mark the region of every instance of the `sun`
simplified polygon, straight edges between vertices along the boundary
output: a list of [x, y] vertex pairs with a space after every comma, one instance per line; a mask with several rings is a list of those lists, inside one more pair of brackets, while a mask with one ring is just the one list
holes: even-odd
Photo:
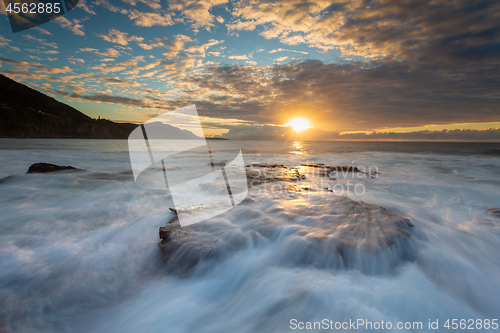
[[309, 123], [309, 121], [303, 118], [295, 118], [285, 125], [290, 126], [296, 131], [299, 132], [309, 128], [312, 128]]

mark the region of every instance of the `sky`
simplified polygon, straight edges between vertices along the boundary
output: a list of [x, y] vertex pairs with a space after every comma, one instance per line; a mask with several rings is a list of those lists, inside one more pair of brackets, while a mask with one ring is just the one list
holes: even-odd
[[[12, 33], [2, 0], [0, 4], [0, 73], [64, 102], [94, 118], [100, 117], [120, 122], [142, 123], [163, 113], [193, 104], [197, 107], [206, 135], [240, 139], [365, 140], [500, 141], [500, 1], [440, 0], [331, 0], [327, 1], [211, 0], [192, 1], [134, 0], [81, 0], [74, 9], [55, 20], [21, 32]], [[299, 133], [286, 124], [296, 117], [307, 119], [312, 127]]]

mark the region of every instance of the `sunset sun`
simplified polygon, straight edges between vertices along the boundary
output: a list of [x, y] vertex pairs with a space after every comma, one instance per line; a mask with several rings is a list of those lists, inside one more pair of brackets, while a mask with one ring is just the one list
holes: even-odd
[[303, 118], [295, 118], [285, 125], [290, 126], [296, 131], [299, 132], [309, 128], [312, 128], [309, 123], [309, 121]]

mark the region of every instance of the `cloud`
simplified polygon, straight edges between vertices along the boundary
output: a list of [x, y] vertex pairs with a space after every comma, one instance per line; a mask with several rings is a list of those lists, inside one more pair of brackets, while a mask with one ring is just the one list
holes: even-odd
[[370, 134], [359, 133], [353, 134], [345, 134], [338, 137], [342, 140], [373, 140], [418, 141], [493, 141], [500, 142], [500, 129], [496, 128], [490, 128], [492, 129], [481, 130], [461, 129], [434, 131], [418, 131], [406, 133], [384, 132], [374, 132]]
[[7, 14], [4, 2], [2, 1], [0, 1], [0, 14], [8, 16], [7, 15]]
[[30, 40], [35, 41], [43, 45], [44, 47], [47, 46], [54, 48], [58, 48], [58, 46], [56, 43], [52, 42], [48, 42], [44, 39], [37, 38], [32, 36], [33, 35], [24, 35], [23, 38]]
[[224, 57], [221, 52], [217, 51], [210, 51], [212, 52], [208, 52], [208, 56], [209, 55], [217, 57]]
[[[104, 67], [98, 68], [102, 73], [106, 74], [112, 72], [120, 72], [126, 70], [126, 69], [135, 68], [137, 67], [139, 62], [144, 62], [144, 56], [137, 56], [135, 57], [123, 62], [115, 64], [112, 66], [108, 67]], [[104, 65], [106, 64], [102, 64], [100, 65]]]
[[421, 59], [431, 57], [435, 60], [443, 57], [465, 58], [476, 57], [492, 57], [500, 55], [498, 16], [500, 9], [500, 2], [493, 0], [483, 0], [475, 5], [467, 0], [448, 1], [444, 0], [372, 1], [368, 6], [365, 0], [355, 0], [344, 2], [318, 1], [304, 2], [300, 0], [281, 0], [270, 2], [265, 0], [240, 1], [235, 4], [232, 11], [234, 19], [227, 24], [229, 31], [235, 31], [260, 28], [260, 34], [268, 39], [279, 39], [282, 43], [290, 45], [304, 44], [325, 50], [338, 49], [345, 55], [352, 55], [372, 58], [377, 57], [408, 59]]
[[205, 51], [209, 48], [213, 46], [218, 45], [224, 42], [224, 40], [220, 40], [210, 39], [208, 42], [202, 45], [193, 45], [187, 48], [185, 51], [189, 53], [197, 53], [201, 54], [202, 57], [205, 57]]
[[57, 89], [53, 91], [57, 92], [56, 93], [62, 96], [65, 96], [66, 97], [70, 95], [71, 94], [63, 90]]
[[[368, 2], [364, 0], [340, 1], [259, 0], [227, 2], [222, 0], [210, 1], [177, 0], [170, 2], [131, 0], [110, 3], [103, 0], [92, 2], [92, 11], [101, 5], [122, 15], [133, 29], [128, 33], [113, 28], [100, 31], [99, 39], [114, 43], [111, 48], [92, 48], [93, 43], [83, 44], [78, 52], [91, 52], [102, 57], [79, 54], [86, 62], [84, 67], [68, 54], [63, 55], [71, 62], [76, 62], [75, 70], [87, 69], [92, 75], [117, 76], [110, 81], [91, 78], [96, 85], [89, 96], [112, 94], [96, 90], [111, 88], [124, 96], [135, 97], [136, 90], [130, 89], [132, 81], [162, 85], [162, 96], [155, 96], [158, 100], [147, 100], [148, 105], [174, 107], [196, 102], [200, 113], [215, 118], [237, 118], [258, 124], [283, 124], [293, 116], [305, 116], [316, 126], [323, 126], [337, 132], [370, 131], [387, 128], [442, 124], [499, 121], [500, 51], [499, 1], [482, 0], [476, 3], [465, 0], [408, 0], [402, 1], [380, 0]], [[253, 61], [253, 53], [224, 55], [222, 40], [203, 33], [195, 37], [183, 27], [164, 28], [169, 38], [148, 34], [154, 30], [141, 27], [173, 25], [181, 21], [195, 29], [207, 29], [225, 23], [230, 34], [245, 30], [272, 40], [265, 42], [275, 46], [261, 62]], [[40, 78], [45, 67], [37, 63], [3, 61], [2, 70], [24, 77]], [[43, 52], [54, 52], [58, 45], [43, 49], [33, 42], [42, 43], [41, 31], [33, 31], [29, 47], [23, 50], [27, 58], [30, 54], [46, 61]], [[311, 53], [324, 52], [325, 62], [315, 60], [303, 61], [297, 56], [308, 55], [303, 46], [311, 47]], [[73, 75], [61, 75], [47, 72], [51, 80], [79, 82]], [[224, 65], [204, 61], [207, 54], [227, 63], [237, 60], [242, 64]], [[84, 30], [81, 21], [65, 20], [68, 29]], [[0, 44], [5, 47], [12, 42], [0, 36]], [[227, 8], [232, 16], [217, 17]], [[256, 52], [265, 50], [255, 41]], [[131, 35], [134, 30], [142, 30], [144, 34]], [[91, 39], [93, 34], [81, 40]]]
[[134, 107], [147, 108], [148, 104], [144, 101], [136, 98], [132, 98], [119, 96], [114, 96], [105, 94], [101, 94], [87, 95], [83, 96], [77, 93], [70, 94], [72, 98], [80, 99], [95, 102], [100, 102], [112, 104], [116, 104]]
[[141, 3], [148, 6], [153, 9], [157, 10], [161, 9], [161, 1], [159, 0], [123, 0], [124, 2], [129, 4], [133, 6], [135, 6], [139, 3]]
[[180, 34], [174, 36], [174, 41], [172, 42], [165, 42], [164, 46], [170, 51], [163, 53], [164, 56], [168, 59], [173, 59], [177, 57], [180, 51], [184, 50], [185, 44], [192, 41], [192, 38], [188, 36]]
[[143, 66], [134, 66], [134, 68], [130, 70], [123, 74], [130, 75], [135, 74], [139, 74], [141, 71], [148, 70], [152, 69], [158, 66], [161, 62], [162, 61], [158, 60]]
[[227, 57], [230, 59], [241, 60], [247, 60], [250, 58], [246, 55], [232, 55]]
[[289, 52], [300, 53], [306, 55], [310, 54], [309, 53], [304, 51], [292, 50], [280, 48], [276, 49], [274, 49], [270, 51], [267, 52], [270, 53], [285, 52]]
[[102, 77], [99, 79], [103, 81], [102, 82], [113, 85], [120, 85], [122, 86], [137, 87], [142, 85], [137, 82], [133, 81], [126, 81], [119, 79], [121, 78], [115, 77], [111, 78], [107, 77]]
[[243, 21], [240, 20], [236, 20], [226, 25], [229, 32], [239, 31], [243, 30], [252, 31], [256, 29], [257, 25], [257, 21], [253, 20]]
[[38, 27], [33, 27], [35, 28], [31, 28], [38, 31], [43, 34], [50, 35], [52, 35], [52, 33], [45, 29]]
[[21, 68], [25, 71], [25, 70], [29, 69], [33, 70], [38, 73], [48, 73], [50, 74], [69, 73], [73, 71], [68, 66], [57, 68], [52, 68], [43, 66], [37, 63], [31, 63], [14, 60], [8, 58], [0, 57], [0, 62], [2, 62], [19, 68], [12, 69], [14, 70], [10, 72], [13, 73], [18, 69]]
[[113, 43], [118, 44], [123, 46], [127, 46], [130, 42], [141, 42], [145, 39], [143, 37], [133, 36], [128, 36], [128, 33], [122, 32], [116, 29], [112, 28], [110, 28], [108, 33], [107, 35], [101, 34], [97, 35], [100, 37], [104, 40]]
[[108, 48], [106, 52], [102, 53], [97, 53], [99, 54], [108, 57], [114, 58], [119, 56], [119, 51], [113, 48]]
[[102, 56], [106, 57], [115, 58], [119, 56], [121, 54], [117, 50], [113, 48], [109, 48], [104, 52], [99, 52], [99, 50], [94, 48], [90, 48], [89, 47], [85, 48], [81, 48], [77, 51], [80, 52], [89, 52]]
[[494, 128], [483, 130], [460, 129], [436, 131], [418, 131], [405, 133], [383, 132], [375, 132], [370, 134], [360, 133], [339, 135], [339, 133], [324, 130], [310, 129], [299, 134], [293, 131], [290, 127], [262, 125], [246, 126], [222, 125], [221, 128], [227, 128], [230, 130], [223, 137], [235, 140], [293, 140], [299, 136], [303, 140], [343, 141], [450, 141], [465, 142], [469, 141], [492, 142], [500, 142], [500, 129]]
[[68, 59], [72, 64], [81, 63], [85, 63], [85, 60], [80, 58], [69, 57]]
[[169, 26], [175, 23], [169, 14], [149, 13], [140, 12], [136, 10], [129, 11], [129, 18], [134, 21], [135, 25], [145, 27], [150, 27], [158, 25], [159, 26]]
[[[485, 73], [482, 63], [469, 63], [466, 71], [456, 68], [454, 64], [437, 64], [433, 66], [405, 62], [379, 61], [337, 64], [315, 61], [293, 61], [288, 64], [258, 67], [233, 65], [229, 66], [208, 67], [198, 76], [187, 77], [183, 79], [197, 95], [192, 94], [188, 99], [196, 102], [201, 115], [213, 117], [234, 117], [234, 112], [241, 119], [259, 123], [284, 124], [292, 117], [300, 116], [308, 118], [313, 125], [339, 132], [346, 131], [367, 131], [378, 128], [420, 126], [435, 124], [492, 122], [498, 121], [500, 98], [497, 91], [500, 84], [500, 67], [489, 67]], [[182, 104], [182, 97], [171, 102]]]
[[149, 40], [150, 44], [142, 43], [137, 44], [142, 48], [146, 50], [150, 50], [154, 48], [166, 47], [165, 42], [169, 39], [165, 37], [157, 37], [159, 38], [155, 38], [154, 41], [150, 41]]
[[0, 46], [4, 47], [8, 46], [11, 41], [8, 39], [2, 36], [0, 36]]
[[182, 16], [189, 22], [191, 22], [191, 26], [196, 29], [200, 28], [204, 28], [208, 30], [214, 25], [213, 23], [216, 19], [214, 15], [209, 12], [213, 7], [218, 6], [224, 4], [228, 2], [228, 0], [175, 0], [170, 2], [170, 6], [169, 6], [171, 10], [180, 11]]
[[43, 72], [47, 72], [51, 74], [69, 73], [73, 71], [72, 69], [66, 66], [65, 67], [55, 68], [45, 68], [41, 71]]
[[85, 0], [79, 0], [77, 8], [81, 8], [82, 9], [88, 13], [93, 15], [97, 15], [96, 14], [91, 8], [93, 7], [87, 5]]
[[96, 0], [95, 2], [94, 0], [94, 5], [99, 5], [104, 7], [113, 12], [119, 12], [123, 14], [127, 14], [128, 12], [126, 9], [118, 7], [114, 5], [109, 3], [109, 1], [105, 0]]
[[94, 52], [98, 51], [98, 49], [92, 48], [86, 47], [88, 48], [80, 48], [79, 51], [82, 52]]
[[[12, 68], [7, 70], [3, 71], [7, 76], [13, 79], [13, 78], [17, 78], [21, 80], [30, 79], [37, 81], [44, 79], [46, 79], [49, 77], [46, 75], [34, 74], [23, 68]], [[31, 83], [31, 85], [37, 85], [32, 83]]]
[[72, 20], [74, 21], [71, 21], [62, 16], [61, 16], [56, 19], [52, 21], [58, 24], [62, 27], [68, 29], [74, 33], [75, 34], [80, 36], [84, 36], [85, 34], [83, 30], [81, 30], [85, 27], [80, 23], [82, 21], [75, 19]]

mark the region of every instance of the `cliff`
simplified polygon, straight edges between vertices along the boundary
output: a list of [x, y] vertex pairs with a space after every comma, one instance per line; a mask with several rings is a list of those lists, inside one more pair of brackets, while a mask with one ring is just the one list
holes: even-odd
[[72, 107], [24, 85], [14, 81], [0, 74], [0, 137], [7, 138], [78, 138], [101, 139], [126, 139], [136, 125], [132, 124], [121, 124], [102, 119], [98, 120], [91, 118]]

